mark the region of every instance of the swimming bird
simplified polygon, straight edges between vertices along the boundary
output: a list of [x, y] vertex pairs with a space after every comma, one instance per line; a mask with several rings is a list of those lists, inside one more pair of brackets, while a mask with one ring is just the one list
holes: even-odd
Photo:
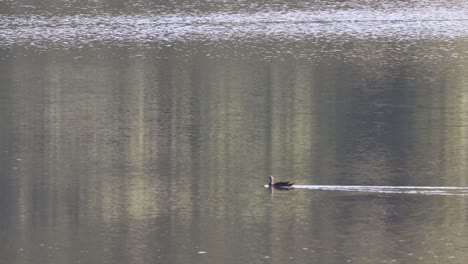
[[279, 182], [274, 183], [274, 178], [273, 176], [269, 176], [268, 178], [267, 176], [268, 183], [268, 187], [279, 188], [284, 188], [293, 187], [291, 186], [295, 183], [289, 181]]

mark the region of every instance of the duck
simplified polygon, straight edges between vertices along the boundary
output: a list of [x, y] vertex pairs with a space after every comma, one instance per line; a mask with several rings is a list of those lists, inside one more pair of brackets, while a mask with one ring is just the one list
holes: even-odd
[[274, 179], [274, 177], [273, 176], [269, 176], [268, 178], [267, 176], [268, 183], [268, 187], [272, 188], [286, 188], [293, 187], [291, 186], [295, 183], [289, 181], [277, 182], [275, 184]]

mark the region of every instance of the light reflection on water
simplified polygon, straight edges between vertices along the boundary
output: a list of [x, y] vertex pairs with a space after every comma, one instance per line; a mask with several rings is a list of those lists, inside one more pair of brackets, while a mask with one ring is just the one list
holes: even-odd
[[336, 191], [358, 192], [373, 193], [382, 193], [405, 194], [413, 194], [436, 195], [462, 195], [460, 196], [468, 195], [468, 187], [460, 187], [438, 186], [364, 186], [352, 185], [348, 186], [338, 185], [294, 185], [294, 188], [301, 189]]
[[342, 41], [362, 39], [427, 40], [446, 40], [466, 37], [468, 33], [468, 9], [458, 9], [428, 7], [424, 8], [399, 10], [353, 10], [299, 11], [295, 10], [262, 12], [230, 13], [222, 12], [198, 14], [187, 13], [169, 14], [88, 15], [48, 16], [37, 15], [17, 16], [6, 15], [0, 16], [0, 46], [27, 46], [40, 49], [53, 47], [66, 48], [112, 44], [125, 46], [136, 44], [144, 46], [153, 45], [170, 45], [174, 42], [207, 41], [237, 41], [245, 43], [269, 40], [281, 40], [293, 43], [306, 40], [314, 42], [324, 38], [334, 41]]

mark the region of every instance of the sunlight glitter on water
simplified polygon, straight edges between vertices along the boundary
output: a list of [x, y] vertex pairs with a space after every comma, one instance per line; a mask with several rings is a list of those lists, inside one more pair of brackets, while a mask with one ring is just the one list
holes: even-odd
[[423, 39], [448, 39], [468, 37], [468, 11], [463, 9], [429, 7], [425, 8], [394, 10], [365, 10], [287, 11], [260, 11], [252, 13], [234, 13], [220, 12], [204, 14], [196, 14], [184, 13], [159, 15], [145, 14], [119, 15], [88, 15], [56, 16], [50, 17], [37, 15], [21, 16], [0, 15], [0, 46], [5, 47], [16, 45], [38, 47], [65, 47], [95, 44], [117, 44], [121, 45], [132, 44], [148, 45], [150, 43], [168, 43], [178, 41], [186, 42], [193, 41], [217, 41], [221, 40], [267, 38], [274, 39], [287, 39], [291, 41], [324, 38], [330, 39], [341, 38], [361, 39], [384, 38], [412, 40]]

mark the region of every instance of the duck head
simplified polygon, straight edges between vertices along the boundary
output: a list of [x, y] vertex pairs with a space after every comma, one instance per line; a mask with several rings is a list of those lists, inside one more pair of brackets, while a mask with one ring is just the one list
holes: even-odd
[[269, 176], [267, 177], [268, 185], [271, 186], [274, 184], [274, 177], [273, 176]]

